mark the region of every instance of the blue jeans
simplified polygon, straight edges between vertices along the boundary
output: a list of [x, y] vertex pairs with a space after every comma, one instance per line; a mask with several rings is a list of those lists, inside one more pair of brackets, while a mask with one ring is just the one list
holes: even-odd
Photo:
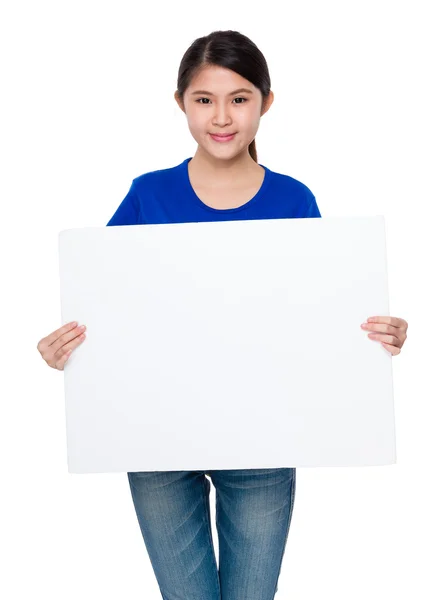
[[[296, 468], [267, 468], [262, 469], [194, 471], [163, 471], [129, 472], [128, 477], [135, 509], [144, 541], [163, 600], [274, 600], [294, 505]], [[218, 569], [213, 543], [209, 504], [210, 484], [206, 474], [210, 477], [216, 491], [216, 524], [218, 535], [219, 561]]]

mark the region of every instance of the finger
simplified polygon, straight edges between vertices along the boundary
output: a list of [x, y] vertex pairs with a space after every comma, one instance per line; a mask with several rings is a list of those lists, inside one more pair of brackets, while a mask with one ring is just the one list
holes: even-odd
[[364, 325], [362, 324], [362, 330], [372, 331], [390, 334], [388, 335], [393, 335], [397, 338], [402, 333], [400, 329], [394, 326], [388, 324], [372, 323], [367, 323]]
[[84, 341], [86, 337], [85, 333], [81, 334], [57, 350], [53, 355], [51, 359], [48, 359], [49, 364], [56, 365], [64, 358], [66, 353], [71, 352]]
[[396, 355], [400, 353], [401, 351], [401, 349], [389, 344], [385, 343], [386, 342], [381, 342], [381, 343], [385, 349], [389, 351], [392, 355]]
[[55, 363], [55, 368], [59, 370], [63, 370], [66, 363], [72, 352], [71, 348], [70, 350], [69, 348]]
[[399, 348], [402, 344], [401, 340], [397, 337], [390, 335], [383, 334], [377, 333], [369, 333], [368, 336], [371, 339], [383, 342], [394, 347], [398, 347]]
[[374, 316], [367, 319], [368, 324], [370, 322], [386, 324], [396, 327], [401, 328], [409, 327], [408, 326], [407, 322], [403, 319], [395, 317], [389, 316]]
[[55, 342], [60, 336], [69, 331], [77, 326], [77, 322], [71, 322], [66, 324], [40, 340], [37, 347], [41, 351]]
[[51, 351], [53, 355], [54, 354], [65, 347], [70, 348], [72, 347], [69, 343], [75, 340], [81, 336], [84, 332], [86, 328], [83, 324], [70, 330], [63, 334], [48, 347], [47, 352]]
[[394, 327], [390, 325], [384, 324], [369, 324], [369, 323], [365, 326], [362, 325], [363, 330], [386, 334], [395, 338], [398, 339], [398, 343], [396, 344], [398, 347], [402, 347], [407, 339], [407, 335], [406, 330]]

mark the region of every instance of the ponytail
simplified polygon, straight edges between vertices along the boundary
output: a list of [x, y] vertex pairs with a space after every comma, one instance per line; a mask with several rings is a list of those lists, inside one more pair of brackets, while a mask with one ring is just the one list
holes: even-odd
[[248, 150], [251, 157], [256, 163], [258, 162], [257, 159], [257, 154], [255, 140], [254, 138], [253, 140], [250, 144]]

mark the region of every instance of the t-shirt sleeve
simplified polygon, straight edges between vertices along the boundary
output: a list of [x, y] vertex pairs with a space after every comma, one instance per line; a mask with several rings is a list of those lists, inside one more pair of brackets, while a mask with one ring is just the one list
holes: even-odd
[[308, 207], [304, 216], [304, 218], [312, 218], [321, 217], [321, 215], [315, 198], [314, 195], [311, 195], [310, 202]]
[[134, 180], [127, 194], [120, 204], [116, 211], [107, 224], [107, 226], [129, 225], [138, 224], [139, 220], [139, 210], [140, 212], [138, 196], [135, 189]]

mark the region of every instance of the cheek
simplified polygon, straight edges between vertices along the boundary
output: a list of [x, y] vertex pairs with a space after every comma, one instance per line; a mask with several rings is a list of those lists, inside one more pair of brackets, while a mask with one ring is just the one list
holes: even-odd
[[235, 117], [235, 122], [239, 125], [241, 125], [243, 130], [252, 131], [258, 127], [260, 118], [260, 113], [256, 110], [250, 110], [246, 111], [243, 111]]
[[187, 120], [188, 126], [191, 131], [197, 132], [205, 129], [206, 128], [206, 124], [205, 119], [201, 118], [199, 114], [191, 113], [186, 113]]

